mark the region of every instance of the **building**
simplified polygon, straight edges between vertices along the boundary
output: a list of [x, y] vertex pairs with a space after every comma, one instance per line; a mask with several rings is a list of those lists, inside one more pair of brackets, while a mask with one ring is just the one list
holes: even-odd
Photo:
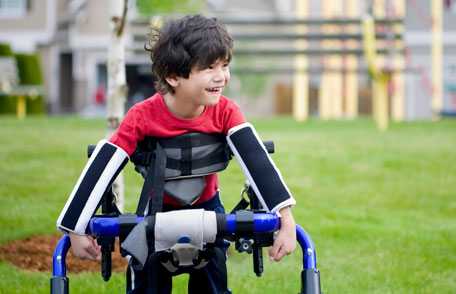
[[[106, 65], [110, 31], [109, 24], [109, 0], [0, 0], [0, 42], [9, 42], [15, 51], [36, 51], [40, 53], [45, 77], [48, 109], [50, 113], [85, 113], [98, 103], [103, 102], [106, 85]], [[406, 119], [427, 118], [431, 117], [430, 98], [432, 92], [430, 68], [431, 64], [431, 28], [430, 1], [426, 0], [406, 1], [404, 42], [408, 50], [405, 66], [411, 70], [405, 72]], [[141, 20], [134, 4], [134, 0], [130, 0], [127, 31], [127, 81], [129, 85], [129, 104], [133, 103], [154, 92], [150, 75], [150, 63], [149, 58], [142, 49], [145, 39], [147, 21]], [[244, 78], [234, 73], [231, 89], [232, 94], [247, 112], [260, 112], [270, 114], [275, 112], [274, 104], [276, 92], [276, 85], [280, 84], [286, 88], [291, 88], [292, 77], [290, 73], [279, 73], [267, 76], [257, 75], [252, 77]], [[242, 1], [208, 0], [206, 4], [206, 13], [224, 18], [252, 15], [285, 19], [294, 17], [295, 0]], [[446, 0], [444, 15], [444, 98], [444, 109], [456, 109], [456, 1]], [[309, 17], [316, 18], [322, 17], [322, 1], [308, 0], [310, 11]], [[321, 88], [319, 74], [311, 76], [311, 87], [317, 91]], [[366, 10], [368, 1], [358, 0], [357, 9], [360, 17]], [[363, 73], [359, 75], [360, 89], [367, 86], [367, 74]], [[256, 83], [265, 89], [254, 89], [245, 95], [243, 86], [255, 87]], [[385, 12], [391, 11], [394, 1], [385, 0]], [[290, 59], [283, 58], [284, 65], [290, 64]], [[319, 113], [318, 107], [314, 106], [315, 115]], [[229, 26], [229, 30], [236, 32], [236, 28]], [[249, 96], [259, 96], [250, 100]]]

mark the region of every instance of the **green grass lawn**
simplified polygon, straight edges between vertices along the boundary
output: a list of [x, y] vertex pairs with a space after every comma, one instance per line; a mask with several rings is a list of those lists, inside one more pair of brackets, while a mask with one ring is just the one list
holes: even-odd
[[[312, 121], [301, 125], [288, 118], [254, 121], [263, 139], [276, 141], [275, 160], [298, 203], [293, 211], [296, 219], [311, 235], [316, 245], [323, 292], [328, 293], [456, 293], [456, 120], [394, 124], [386, 134], [377, 132], [372, 122], [364, 119], [344, 122], [328, 122]], [[37, 234], [52, 234], [56, 232], [55, 221], [85, 162], [87, 144], [94, 143], [104, 135], [105, 121], [74, 118], [28, 118], [21, 122], [12, 117], [1, 117], [0, 125], [0, 244]], [[230, 286], [234, 293], [298, 293], [301, 254], [299, 250], [280, 263], [271, 263], [265, 258], [265, 275], [259, 279], [253, 274], [250, 256], [232, 253], [228, 262]], [[9, 264], [0, 262], [0, 293], [49, 293], [49, 273], [39, 273], [20, 270]], [[123, 274], [114, 274], [110, 283], [104, 283], [98, 273], [70, 274], [71, 293], [124, 293]], [[237, 165], [234, 161], [221, 176], [222, 196], [227, 207], [231, 208], [239, 198], [243, 178]], [[126, 167], [127, 197], [127, 209], [133, 211], [140, 191], [139, 178], [130, 165]], [[184, 293], [186, 276], [176, 278], [174, 285], [177, 293]]]

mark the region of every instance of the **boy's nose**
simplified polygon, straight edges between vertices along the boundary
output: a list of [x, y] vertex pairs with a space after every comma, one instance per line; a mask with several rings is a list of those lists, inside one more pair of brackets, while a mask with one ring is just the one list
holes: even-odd
[[219, 68], [215, 73], [213, 79], [216, 83], [217, 82], [223, 81], [229, 79], [230, 74], [229, 73], [226, 69], [222, 68]]
[[225, 75], [223, 71], [221, 70], [217, 70], [213, 77], [213, 80], [216, 82], [223, 81], [225, 79]]

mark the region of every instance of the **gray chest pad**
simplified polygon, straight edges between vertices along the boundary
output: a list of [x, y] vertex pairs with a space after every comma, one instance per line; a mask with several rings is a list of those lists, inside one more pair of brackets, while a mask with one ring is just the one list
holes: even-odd
[[192, 177], [190, 178], [174, 179], [165, 182], [164, 189], [167, 194], [171, 196], [177, 200], [183, 205], [190, 205], [194, 203], [201, 195], [206, 185], [206, 181], [204, 177]]

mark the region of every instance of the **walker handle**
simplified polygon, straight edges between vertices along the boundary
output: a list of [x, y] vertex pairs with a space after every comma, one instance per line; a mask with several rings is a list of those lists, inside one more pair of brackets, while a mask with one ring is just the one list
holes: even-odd
[[[300, 294], [320, 294], [320, 275], [316, 265], [316, 253], [314, 245], [310, 237], [301, 226], [296, 225], [297, 240], [302, 250], [303, 256], [303, 269], [301, 273], [301, 289]], [[66, 233], [58, 243], [55, 249], [53, 257], [53, 275], [50, 281], [50, 294], [69, 294], [69, 280], [66, 276], [66, 255], [70, 247], [70, 238]], [[119, 217], [95, 217], [90, 220], [89, 227], [90, 232], [96, 235], [115, 236], [119, 236]], [[259, 232], [272, 232], [278, 229], [280, 225], [280, 220], [276, 215], [268, 213], [259, 213], [254, 215], [254, 231]], [[232, 234], [236, 232], [236, 219], [234, 214], [226, 214], [226, 232]], [[143, 217], [130, 218], [136, 223], [142, 222]]]

